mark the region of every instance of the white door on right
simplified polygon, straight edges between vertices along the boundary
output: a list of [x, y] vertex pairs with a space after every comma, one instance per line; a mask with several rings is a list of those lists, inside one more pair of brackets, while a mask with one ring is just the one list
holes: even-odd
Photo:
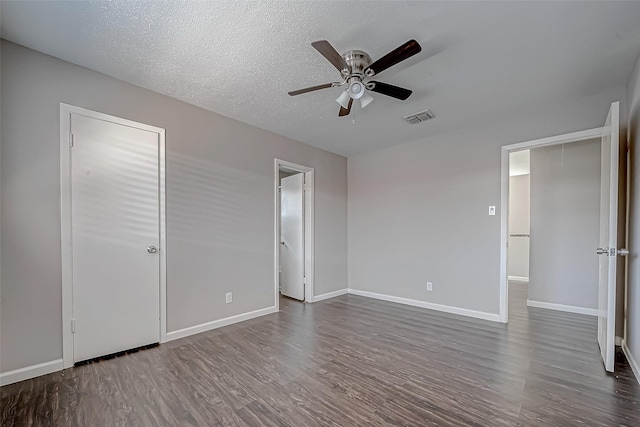
[[619, 101], [612, 104], [603, 129], [601, 147], [601, 188], [600, 211], [600, 235], [598, 253], [599, 259], [598, 341], [605, 369], [610, 372], [614, 372], [615, 346], [616, 273], [616, 259], [618, 254], [617, 243], [618, 190], [619, 156]]
[[280, 268], [281, 272], [280, 281], [280, 294], [302, 301], [305, 299], [304, 268], [304, 173], [281, 178], [281, 211]]

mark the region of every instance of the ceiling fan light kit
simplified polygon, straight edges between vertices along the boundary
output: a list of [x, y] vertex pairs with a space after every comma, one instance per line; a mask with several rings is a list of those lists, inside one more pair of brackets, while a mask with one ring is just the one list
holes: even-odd
[[344, 90], [346, 91], [341, 92], [340, 96], [336, 99], [336, 103], [337, 101], [344, 109], [348, 108], [348, 105], [351, 99], [349, 95], [348, 91]]
[[348, 87], [350, 97], [354, 99], [358, 99], [361, 98], [364, 92], [364, 86], [361, 82], [354, 79], [349, 85], [349, 89]]
[[312, 43], [313, 47], [329, 61], [340, 73], [343, 80], [339, 82], [328, 83], [288, 92], [289, 96], [294, 96], [313, 91], [322, 89], [347, 85], [347, 89], [343, 91], [336, 100], [340, 105], [339, 118], [349, 114], [354, 99], [359, 99], [363, 109], [375, 99], [368, 91], [375, 92], [401, 100], [406, 100], [413, 91], [384, 83], [375, 81], [364, 81], [420, 52], [421, 48], [417, 41], [410, 40], [374, 62], [367, 53], [359, 50], [352, 50], [340, 55], [327, 40], [321, 40]]
[[365, 91], [360, 99], [361, 107], [364, 108], [374, 100], [373, 96], [366, 92]]

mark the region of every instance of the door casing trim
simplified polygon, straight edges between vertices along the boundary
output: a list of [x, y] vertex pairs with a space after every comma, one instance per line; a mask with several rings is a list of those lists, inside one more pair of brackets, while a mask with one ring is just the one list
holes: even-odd
[[71, 189], [71, 168], [70, 156], [71, 114], [77, 114], [96, 119], [144, 130], [158, 134], [159, 152], [159, 234], [160, 282], [159, 286], [160, 298], [160, 304], [159, 335], [161, 343], [167, 341], [166, 310], [166, 219], [165, 166], [166, 151], [165, 142], [165, 129], [140, 123], [63, 103], [60, 103], [60, 183], [61, 247], [62, 297], [62, 312], [63, 370], [74, 365], [73, 350], [73, 334], [71, 330], [71, 322], [73, 318], [72, 246]]

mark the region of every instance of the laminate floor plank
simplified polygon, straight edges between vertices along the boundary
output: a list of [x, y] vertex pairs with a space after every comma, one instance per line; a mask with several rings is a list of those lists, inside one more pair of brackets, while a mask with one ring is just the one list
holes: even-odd
[[1, 388], [0, 425], [5, 426], [345, 426], [640, 426], [640, 387], [621, 351], [616, 352], [616, 373], [605, 373], [596, 340], [597, 321], [595, 317], [527, 307], [527, 284], [511, 282], [509, 292], [509, 321], [507, 325], [352, 295], [346, 295], [309, 305], [281, 297], [281, 312], [170, 342], [142, 351], [73, 368]]

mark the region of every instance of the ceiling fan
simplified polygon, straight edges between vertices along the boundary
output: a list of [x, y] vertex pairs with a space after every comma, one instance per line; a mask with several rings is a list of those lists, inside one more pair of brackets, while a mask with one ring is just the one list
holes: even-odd
[[413, 92], [410, 90], [381, 82], [366, 80], [420, 52], [422, 48], [416, 40], [410, 40], [374, 62], [366, 52], [358, 50], [352, 50], [340, 55], [327, 40], [314, 41], [311, 45], [340, 71], [343, 81], [328, 83], [288, 92], [289, 96], [294, 96], [322, 89], [348, 85], [336, 100], [340, 105], [339, 117], [346, 116], [350, 113], [352, 105], [354, 99], [360, 99], [362, 109], [375, 99], [367, 92], [371, 91], [402, 100], [406, 100]]

